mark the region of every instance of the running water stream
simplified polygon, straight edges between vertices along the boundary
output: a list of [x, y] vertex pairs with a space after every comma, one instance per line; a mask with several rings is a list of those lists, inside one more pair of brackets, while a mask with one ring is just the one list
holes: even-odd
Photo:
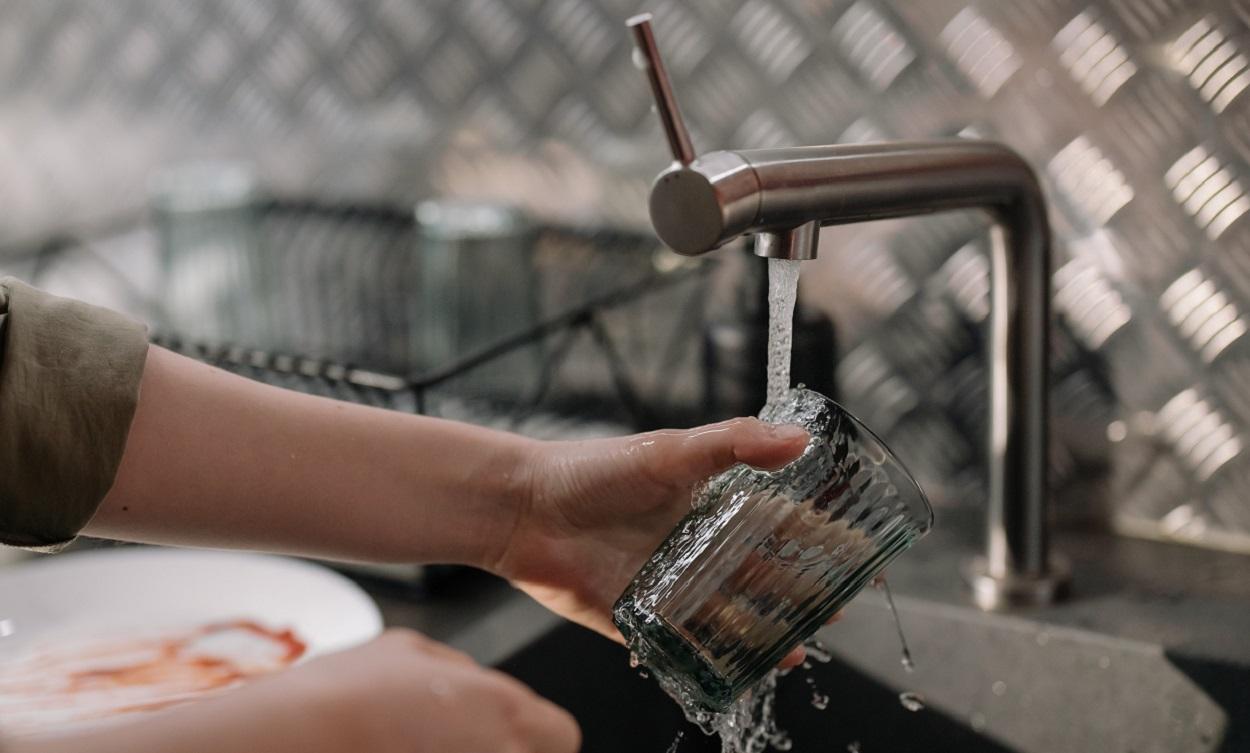
[[768, 259], [769, 293], [769, 315], [767, 381], [767, 399], [769, 403], [782, 399], [790, 388], [790, 375], [793, 329], [793, 319], [801, 261], [782, 259]]
[[[686, 716], [706, 733], [720, 735], [722, 753], [762, 753], [770, 746], [777, 751], [789, 751], [793, 744], [786, 732], [778, 727], [774, 708], [777, 684], [782, 671], [774, 669], [724, 713], [712, 713], [692, 708], [690, 704], [683, 704]], [[769, 258], [769, 324], [767, 378], [767, 402], [783, 400], [790, 387], [790, 373], [794, 315], [801, 261]], [[813, 639], [807, 643], [807, 655], [810, 660], [828, 662], [832, 656]], [[896, 612], [893, 612], [902, 646], [904, 666], [910, 671], [912, 667], [911, 658]], [[828, 705], [828, 697], [814, 691], [813, 705], [822, 709]], [[706, 490], [696, 486], [693, 502], [697, 507]], [[887, 597], [893, 610], [893, 601], [887, 590]], [[680, 737], [672, 743], [674, 748], [680, 743]], [[631, 666], [637, 662], [637, 658], [631, 658]]]
[[873, 585], [883, 591], [899, 638], [901, 653], [901, 663], [905, 670], [910, 673], [916, 669], [911, 653], [888, 582], [884, 576], [880, 576], [874, 580]]
[[[686, 715], [706, 732], [718, 734], [722, 742], [722, 753], [760, 753], [770, 746], [777, 750], [790, 750], [790, 738], [777, 727], [774, 707], [779, 671], [773, 670], [755, 687], [738, 700], [728, 712], [717, 714], [686, 709]], [[783, 399], [790, 386], [790, 373], [794, 312], [801, 261], [769, 258], [768, 263], [769, 289], [769, 314], [767, 380], [767, 399], [769, 403]]]

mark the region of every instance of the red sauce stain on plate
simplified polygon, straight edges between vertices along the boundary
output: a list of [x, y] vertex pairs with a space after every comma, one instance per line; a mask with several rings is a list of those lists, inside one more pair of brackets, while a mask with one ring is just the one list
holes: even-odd
[[305, 654], [307, 646], [291, 629], [273, 629], [250, 620], [237, 620], [177, 630], [149, 633], [133, 637], [54, 643], [37, 648], [0, 670], [0, 719], [7, 734], [31, 734], [68, 728], [126, 714], [161, 709], [235, 687], [249, 679], [283, 669]]

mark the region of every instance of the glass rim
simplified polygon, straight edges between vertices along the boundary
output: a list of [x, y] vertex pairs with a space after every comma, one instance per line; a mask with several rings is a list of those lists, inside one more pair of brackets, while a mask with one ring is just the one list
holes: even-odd
[[[800, 385], [787, 390], [783, 403], [792, 395], [801, 395], [805, 393], [814, 396], [827, 403], [851, 421], [855, 428], [863, 433], [883, 451], [889, 462], [898, 468], [914, 490], [927, 516], [922, 533], [927, 533], [934, 525], [935, 515], [932, 503], [912, 472], [892, 448], [881, 437], [844, 405], [824, 394]], [[773, 423], [764, 418], [764, 414], [773, 403], [766, 403], [757, 417], [768, 423]], [[774, 472], [778, 472], [788, 467], [790, 463]]]

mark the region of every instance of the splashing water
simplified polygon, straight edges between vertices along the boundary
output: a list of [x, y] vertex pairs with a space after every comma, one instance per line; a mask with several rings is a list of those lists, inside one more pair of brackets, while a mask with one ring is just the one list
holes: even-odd
[[768, 260], [769, 270], [769, 327], [767, 385], [767, 399], [770, 403], [781, 400], [790, 387], [790, 374], [793, 328], [793, 317], [801, 262], [796, 260], [770, 259]]
[[833, 658], [832, 654], [819, 640], [812, 638], [804, 644], [806, 655], [808, 658], [822, 664], [829, 663]]
[[[778, 679], [791, 670], [772, 670], [753, 688], [741, 697], [728, 712], [719, 714], [700, 710], [678, 697], [674, 697], [682, 707], [687, 719], [697, 725], [706, 735], [718, 735], [721, 739], [721, 753], [762, 753], [769, 747], [781, 751], [789, 751], [794, 743], [787, 733], [778, 726], [774, 708]], [[814, 636], [804, 643], [808, 657], [820, 663], [827, 663], [832, 660], [832, 655]], [[819, 710], [826, 710], [831, 700], [830, 695], [819, 692], [812, 677], [807, 677], [806, 682], [813, 690], [812, 705]]]
[[916, 712], [923, 710], [925, 707], [924, 697], [915, 692], [908, 691], [899, 694], [899, 700], [901, 705], [909, 711]]
[[720, 736], [722, 753], [762, 753], [770, 746], [778, 750], [789, 750], [792, 742], [787, 734], [778, 728], [774, 708], [779, 670], [772, 670], [756, 686], [742, 696], [726, 713], [714, 713], [695, 709], [687, 704], [682, 704], [687, 719], [699, 726], [704, 734]]
[[[762, 753], [770, 746], [779, 751], [789, 751], [794, 744], [787, 733], [778, 727], [774, 708], [778, 678], [783, 673], [774, 669], [723, 713], [714, 713], [702, 710], [666, 687], [682, 707], [686, 717], [708, 735], [717, 734], [721, 739], [722, 753]], [[794, 310], [801, 261], [769, 259], [769, 331], [767, 377], [767, 398], [769, 402], [782, 400], [789, 389]], [[698, 508], [717, 496], [720, 491], [716, 482], [696, 485], [692, 492], [692, 506]], [[823, 647], [813, 641], [808, 643], [808, 656], [816, 661], [827, 662], [831, 657]], [[813, 704], [822, 709], [828, 706], [829, 697], [814, 691]], [[680, 738], [673, 743], [668, 753], [673, 753]], [[721, 476], [723, 484], [730, 479], [726, 476]]]
[[684, 736], [684, 730], [678, 731], [677, 735], [665, 753], [676, 753], [677, 750]]

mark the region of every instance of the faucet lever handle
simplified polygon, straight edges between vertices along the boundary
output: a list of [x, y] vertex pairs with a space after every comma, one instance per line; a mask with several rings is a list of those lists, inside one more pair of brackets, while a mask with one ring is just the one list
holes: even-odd
[[689, 165], [696, 157], [689, 133], [684, 124], [655, 40], [651, 26], [652, 14], [642, 13], [629, 19], [626, 24], [632, 31], [636, 46], [634, 61], [636, 65], [647, 73], [659, 116], [674, 159], [682, 165]]

